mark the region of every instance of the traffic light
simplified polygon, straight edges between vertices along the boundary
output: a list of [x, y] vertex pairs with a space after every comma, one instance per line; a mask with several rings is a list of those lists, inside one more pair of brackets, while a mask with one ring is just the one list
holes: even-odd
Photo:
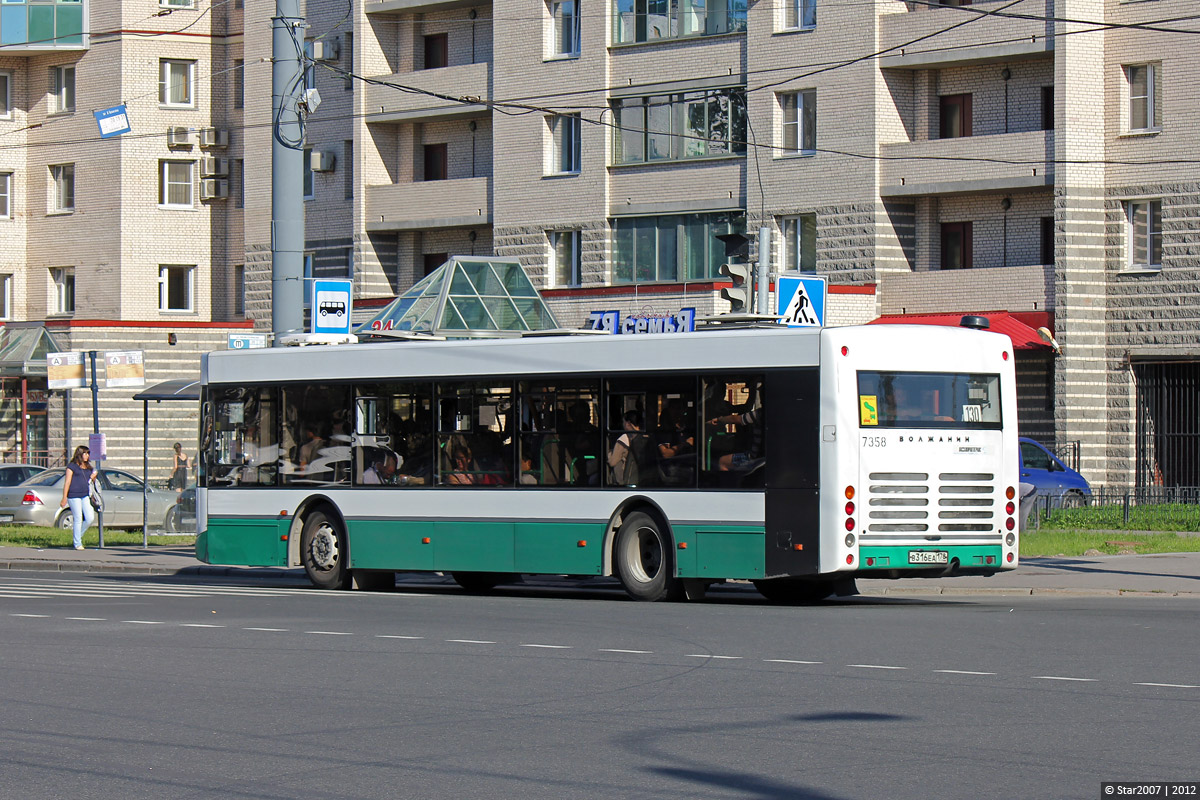
[[733, 286], [721, 288], [720, 295], [731, 303], [730, 313], [737, 314], [749, 314], [752, 294], [752, 284], [751, 275], [752, 265], [743, 263], [725, 263], [720, 266], [719, 270], [720, 274], [731, 279]]

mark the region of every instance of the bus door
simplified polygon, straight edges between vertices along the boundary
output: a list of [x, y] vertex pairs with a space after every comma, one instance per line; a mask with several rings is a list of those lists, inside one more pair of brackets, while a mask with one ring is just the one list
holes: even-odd
[[768, 374], [766, 379], [765, 406], [767, 410], [765, 434], [766, 470], [766, 489], [765, 512], [766, 546], [765, 577], [812, 574], [818, 572], [820, 529], [819, 497], [820, 387], [818, 368], [803, 368]]

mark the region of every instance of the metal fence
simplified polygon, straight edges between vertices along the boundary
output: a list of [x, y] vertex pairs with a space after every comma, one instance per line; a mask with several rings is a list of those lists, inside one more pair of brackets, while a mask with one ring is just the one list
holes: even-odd
[[1038, 529], [1044, 524], [1052, 524], [1056, 527], [1069, 526], [1075, 521], [1082, 527], [1100, 530], [1151, 530], [1200, 531], [1200, 486], [1188, 487], [1092, 488], [1092, 498], [1081, 506], [1072, 503], [1070, 498], [1048, 494], [1037, 495], [1031, 502], [1022, 504], [1023, 529]]

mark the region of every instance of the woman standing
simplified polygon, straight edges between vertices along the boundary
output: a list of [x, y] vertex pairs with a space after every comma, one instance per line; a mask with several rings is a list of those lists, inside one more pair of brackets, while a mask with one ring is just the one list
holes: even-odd
[[85, 446], [78, 446], [66, 470], [61, 506], [65, 508], [69, 507], [72, 515], [73, 529], [73, 546], [75, 550], [83, 550], [82, 537], [83, 533], [95, 520], [95, 512], [89, 500], [91, 481], [96, 480], [97, 471], [90, 461], [90, 449]]
[[174, 451], [172, 475], [170, 481], [171, 486], [179, 493], [186, 487], [190, 465], [189, 457], [181, 452], [181, 444], [177, 442], [173, 447]]

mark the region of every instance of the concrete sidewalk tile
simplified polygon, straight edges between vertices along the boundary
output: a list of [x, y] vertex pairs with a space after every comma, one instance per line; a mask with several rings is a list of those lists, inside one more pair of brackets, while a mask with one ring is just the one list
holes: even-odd
[[932, 586], [893, 586], [883, 587], [882, 590], [886, 595], [936, 595], [944, 593], [944, 587], [934, 585]]
[[1030, 588], [1004, 587], [943, 587], [942, 594], [960, 596], [969, 595], [1018, 596], [1031, 596], [1034, 590]]
[[1034, 588], [1031, 592], [1035, 595], [1082, 596], [1119, 596], [1121, 592], [1116, 589], [1098, 589], [1076, 588]]

